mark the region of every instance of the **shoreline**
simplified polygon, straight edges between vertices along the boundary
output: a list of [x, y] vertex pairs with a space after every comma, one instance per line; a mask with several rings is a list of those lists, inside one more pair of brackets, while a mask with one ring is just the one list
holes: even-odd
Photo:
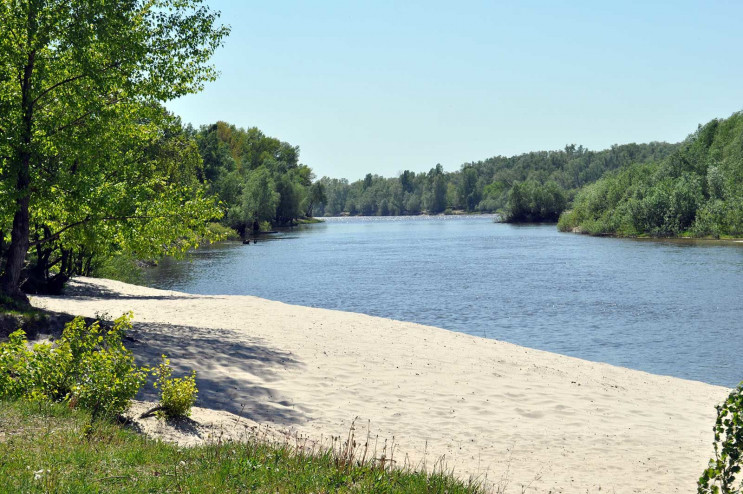
[[638, 235], [623, 235], [615, 233], [610, 233], [592, 234], [582, 230], [579, 226], [568, 230], [557, 230], [561, 233], [569, 233], [594, 237], [604, 238], [623, 239], [642, 241], [664, 242], [668, 242], [686, 244], [693, 244], [697, 243], [702, 244], [730, 244], [743, 243], [743, 238], [733, 237], [727, 238], [703, 237], [677, 236], [653, 236], [648, 234]]
[[[400, 464], [429, 465], [444, 457], [448, 467], [461, 477], [484, 477], [495, 484], [505, 480], [513, 487], [531, 484], [531, 492], [664, 492], [691, 491], [712, 453], [714, 407], [730, 393], [728, 388], [612, 366], [427, 326], [359, 314], [289, 305], [249, 296], [201, 296], [146, 288], [107, 280], [77, 278], [64, 297], [32, 297], [34, 306], [91, 317], [107, 311], [113, 318], [132, 309], [136, 326], [128, 344], [141, 364], [153, 363], [162, 352], [168, 354], [178, 374], [195, 368], [200, 392], [197, 407], [248, 418], [253, 423], [311, 438], [345, 436], [355, 421], [358, 437], [369, 433], [391, 448], [393, 437]], [[139, 399], [152, 399], [147, 391]]]

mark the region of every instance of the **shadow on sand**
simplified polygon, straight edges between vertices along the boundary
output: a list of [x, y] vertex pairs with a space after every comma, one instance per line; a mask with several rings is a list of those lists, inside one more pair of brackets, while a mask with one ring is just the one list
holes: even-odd
[[70, 298], [83, 300], [88, 299], [108, 299], [131, 300], [173, 300], [194, 298], [186, 295], [130, 295], [106, 288], [98, 284], [89, 282], [79, 278], [75, 278], [69, 282], [64, 291], [64, 298]]
[[[125, 345], [134, 353], [138, 365], [155, 366], [159, 364], [163, 353], [170, 359], [175, 377], [187, 374], [194, 369], [197, 373], [196, 382], [199, 390], [197, 406], [226, 411], [259, 422], [267, 422], [287, 426], [304, 422], [307, 410], [269, 386], [271, 382], [280, 379], [279, 371], [301, 368], [302, 364], [289, 353], [266, 345], [263, 339], [251, 337], [238, 331], [149, 322], [135, 324], [125, 337]], [[77, 278], [70, 281], [63, 298], [83, 300], [163, 300], [194, 299], [189, 295], [135, 296], [124, 294], [91, 281]], [[149, 381], [138, 394], [137, 400], [158, 401], [158, 391], [152, 385], [154, 377], [150, 376]], [[101, 314], [104, 319], [108, 319], [108, 314]]]
[[[139, 365], [155, 366], [159, 363], [162, 354], [167, 354], [176, 377], [196, 369], [199, 393], [197, 405], [230, 412], [260, 422], [270, 422], [287, 426], [303, 422], [304, 410], [266, 384], [277, 378], [276, 371], [280, 369], [296, 368], [302, 365], [288, 353], [268, 347], [258, 340], [241, 335], [239, 342], [229, 338], [220, 338], [221, 333], [232, 333], [226, 330], [214, 330], [195, 327], [148, 323], [136, 325], [127, 338], [127, 346], [133, 351]], [[149, 401], [157, 401], [157, 391], [152, 385], [153, 377], [136, 398]]]

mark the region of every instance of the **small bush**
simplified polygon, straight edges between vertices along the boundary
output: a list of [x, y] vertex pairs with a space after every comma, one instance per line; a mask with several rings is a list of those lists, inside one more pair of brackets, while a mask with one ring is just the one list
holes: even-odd
[[733, 390], [722, 405], [717, 406], [717, 417], [714, 428], [714, 444], [715, 458], [711, 459], [708, 467], [703, 473], [698, 483], [698, 494], [740, 494], [743, 490], [743, 480], [736, 481], [736, 476], [740, 473], [743, 466], [743, 381], [737, 388]]
[[219, 223], [210, 223], [207, 228], [212, 235], [211, 241], [232, 240], [240, 240], [240, 235], [234, 230]]
[[170, 418], [190, 415], [190, 411], [196, 400], [198, 391], [196, 386], [195, 379], [196, 374], [193, 370], [190, 375], [179, 378], [173, 378], [169, 359], [163, 354], [161, 364], [154, 370], [157, 380], [154, 384], [155, 387], [160, 389], [161, 396], [160, 401], [160, 407], [163, 415]]
[[31, 354], [26, 348], [26, 333], [22, 330], [17, 330], [9, 335], [9, 341], [0, 345], [0, 399], [17, 398], [23, 395], [28, 382], [28, 364]]
[[25, 333], [21, 330], [12, 333], [7, 343], [0, 344], [0, 398], [24, 398], [34, 400], [66, 401], [90, 410], [94, 416], [111, 416], [124, 412], [138, 391], [145, 383], [148, 369], [136, 367], [132, 353], [123, 346], [122, 339], [125, 331], [131, 328], [130, 312], [115, 320], [112, 328], [104, 330], [97, 321], [87, 326], [83, 317], [76, 318], [65, 326], [62, 336], [54, 345], [47, 343], [37, 344], [29, 351]]

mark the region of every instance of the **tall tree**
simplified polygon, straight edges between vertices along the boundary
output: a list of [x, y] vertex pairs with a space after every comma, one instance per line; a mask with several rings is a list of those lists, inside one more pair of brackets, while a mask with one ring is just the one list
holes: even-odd
[[203, 197], [197, 175], [200, 159], [195, 143], [177, 120], [158, 107], [140, 108], [134, 113], [120, 112], [119, 118], [106, 118], [101, 125], [87, 126], [84, 132], [76, 132], [73, 151], [63, 152], [64, 156], [74, 156], [77, 165], [68, 171], [65, 167], [54, 167], [46, 179], [55, 182], [48, 195], [33, 194], [30, 206], [30, 230], [31, 248], [22, 275], [22, 289], [27, 293], [58, 293], [69, 277], [78, 274], [88, 275], [103, 258], [122, 253], [141, 259], [155, 259], [163, 254], [177, 254], [202, 241], [206, 231], [206, 220], [221, 215], [213, 200]]
[[475, 210], [480, 201], [480, 195], [477, 186], [478, 176], [476, 171], [472, 165], [463, 167], [461, 174], [461, 180], [459, 189], [460, 205], [470, 212]]
[[264, 167], [260, 167], [255, 170], [249, 172], [242, 192], [242, 203], [229, 211], [228, 219], [231, 226], [243, 236], [250, 231], [257, 231], [261, 222], [274, 220], [279, 200], [279, 195], [275, 190], [275, 186], [268, 170]]
[[[0, 208], [12, 218], [9, 243], [6, 248], [0, 278], [0, 295], [22, 303], [28, 301], [20, 288], [21, 274], [30, 244], [31, 209], [50, 205], [38, 199], [54, 197], [60, 170], [66, 176], [83, 176], [91, 169], [98, 170], [116, 166], [123, 157], [98, 157], [95, 130], [121, 119], [132, 121], [135, 114], [155, 102], [168, 100], [200, 90], [204, 82], [215, 78], [215, 71], [207, 62], [229, 30], [217, 24], [218, 14], [205, 7], [202, 0], [0, 0], [0, 113], [0, 185], [4, 203]], [[78, 222], [62, 225], [47, 237], [50, 241], [69, 229], [106, 219], [93, 215]], [[80, 147], [76, 144], [81, 134], [86, 137]], [[108, 173], [117, 174], [116, 168], [109, 168]], [[107, 133], [104, 142], [113, 136]]]
[[305, 203], [305, 216], [309, 217], [313, 217], [314, 207], [317, 205], [327, 202], [327, 197], [325, 191], [325, 185], [321, 182], [315, 182], [310, 187]]

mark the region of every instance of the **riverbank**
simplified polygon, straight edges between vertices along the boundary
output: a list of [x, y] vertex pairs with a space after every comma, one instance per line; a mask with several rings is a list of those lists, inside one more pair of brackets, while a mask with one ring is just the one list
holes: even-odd
[[136, 324], [128, 345], [142, 363], [153, 363], [165, 352], [178, 370], [194, 369], [198, 372], [199, 406], [314, 438], [346, 435], [355, 419], [357, 437], [379, 436], [379, 444], [395, 442], [395, 461], [431, 465], [443, 457], [458, 476], [485, 476], [494, 483], [506, 478], [511, 486], [531, 485], [535, 492], [691, 492], [710, 455], [715, 406], [730, 392], [725, 388], [581, 360], [435, 328], [357, 314], [295, 306], [248, 296], [197, 296], [81, 277], [73, 281], [65, 297], [33, 297], [34, 306], [91, 317], [106, 312], [113, 317], [132, 309]]
[[574, 227], [569, 227], [564, 229], [560, 228], [558, 223], [558, 230], [563, 233], [571, 233], [596, 237], [604, 237], [620, 239], [642, 240], [647, 241], [666, 241], [692, 244], [696, 243], [703, 244], [732, 244], [743, 243], [743, 238], [734, 236], [705, 236], [697, 237], [689, 235], [673, 236], [657, 236], [648, 234], [632, 235], [625, 235], [617, 233], [591, 233], [582, 229], [580, 226]]

